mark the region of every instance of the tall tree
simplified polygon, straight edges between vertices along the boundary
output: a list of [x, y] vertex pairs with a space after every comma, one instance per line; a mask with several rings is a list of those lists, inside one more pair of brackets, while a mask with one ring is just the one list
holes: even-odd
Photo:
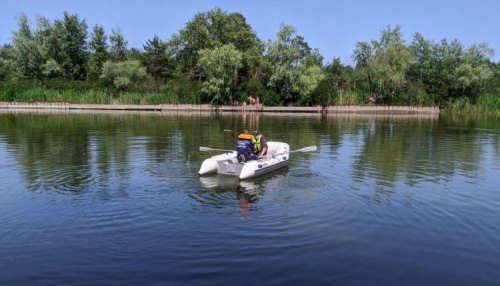
[[412, 43], [409, 47], [414, 57], [414, 61], [410, 68], [409, 73], [411, 80], [421, 82], [419, 83], [429, 82], [430, 70], [430, 66], [432, 59], [432, 47], [433, 43], [431, 41], [427, 40], [419, 33], [415, 33]]
[[494, 54], [493, 50], [484, 43], [478, 44], [474, 44], [466, 48], [456, 39], [451, 41], [443, 39], [438, 43], [424, 39], [418, 32], [414, 37], [413, 41], [410, 47], [415, 57], [415, 61], [410, 70], [410, 74], [414, 80], [420, 81], [425, 87], [428, 93], [433, 94], [438, 94], [441, 100], [464, 96], [477, 97], [482, 92], [494, 75], [491, 63], [491, 58]]
[[266, 49], [266, 55], [270, 63], [270, 76], [268, 86], [273, 89], [282, 96], [281, 102], [287, 104], [297, 102], [301, 96], [307, 98], [317, 86], [319, 82], [323, 79], [324, 75], [319, 65], [320, 59], [316, 58], [318, 53], [313, 53], [311, 49], [301, 36], [297, 35], [296, 29], [289, 25], [281, 24], [280, 30], [277, 34], [277, 40], [273, 41], [269, 40]]
[[387, 102], [393, 102], [397, 100], [396, 95], [402, 93], [405, 89], [408, 82], [406, 75], [413, 60], [413, 55], [410, 50], [406, 45], [399, 25], [393, 29], [389, 26], [382, 30], [379, 40], [372, 40], [370, 44], [363, 42], [359, 42], [353, 56], [357, 66], [363, 68], [365, 76], [370, 85], [370, 92], [376, 92], [378, 97]]
[[89, 44], [90, 51], [92, 52], [89, 57], [88, 67], [89, 77], [91, 79], [97, 79], [100, 75], [102, 71], [102, 67], [104, 62], [108, 60], [109, 57], [108, 52], [107, 36], [106, 35], [104, 29], [101, 25], [95, 25], [92, 30], [91, 37]]
[[87, 25], [85, 20], [80, 20], [78, 15], [71, 15], [67, 12], [64, 12], [64, 16], [63, 20], [55, 20], [55, 32], [58, 39], [57, 41], [59, 45], [58, 56], [56, 60], [61, 67], [65, 76], [65, 77], [73, 79], [82, 80], [86, 78], [87, 74], [86, 67], [88, 58], [87, 35]]
[[[172, 47], [173, 55], [184, 74], [191, 78], [197, 78], [202, 81], [202, 74], [198, 66], [199, 51], [205, 49], [211, 49], [228, 44], [232, 44], [237, 50], [243, 53], [259, 47], [260, 41], [251, 27], [247, 24], [244, 16], [238, 13], [228, 13], [219, 8], [215, 8], [209, 11], [196, 14], [192, 20], [186, 24], [186, 27], [180, 30], [179, 33], [173, 36], [169, 43]], [[250, 51], [248, 55], [253, 55]]]
[[372, 46], [367, 42], [363, 41], [357, 43], [355, 50], [352, 57], [356, 65], [356, 69], [361, 76], [365, 79], [368, 85], [368, 90], [370, 94], [374, 93], [375, 89], [374, 80], [375, 72], [370, 66], [374, 56], [374, 50]]
[[487, 83], [493, 78], [494, 74], [493, 70], [490, 64], [490, 59], [494, 54], [493, 50], [485, 43], [478, 44], [480, 45], [474, 44], [467, 48], [464, 53], [462, 62], [457, 66], [453, 72], [452, 81], [453, 85], [462, 96], [468, 96], [474, 98], [480, 95], [486, 86]]
[[63, 35], [62, 27], [60, 27], [51, 23], [50, 20], [43, 16], [37, 16], [37, 29], [35, 32], [35, 36], [38, 40], [41, 46], [41, 50], [45, 60], [45, 62], [42, 66], [43, 71], [43, 75], [47, 77], [55, 77], [60, 76], [64, 73], [61, 64], [63, 62], [61, 50], [62, 41], [60, 35]]
[[208, 95], [212, 104], [219, 104], [229, 101], [232, 95], [233, 97], [232, 88], [237, 77], [237, 71], [242, 65], [242, 53], [237, 50], [231, 43], [220, 47], [216, 47], [212, 49], [204, 49], [199, 51], [199, 65], [207, 76], [207, 80], [203, 83], [202, 92]]
[[4, 80], [9, 77], [8, 76], [12, 74], [14, 66], [13, 67], [14, 50], [12, 46], [7, 44], [4, 44], [0, 49], [0, 81]]
[[142, 56], [142, 60], [143, 64], [146, 68], [147, 72], [151, 75], [157, 80], [164, 80], [168, 78], [172, 73], [173, 69], [171, 61], [170, 56], [167, 52], [167, 44], [162, 41], [156, 34], [151, 40], [148, 40], [144, 46], [144, 52]]
[[127, 58], [127, 50], [128, 42], [124, 37], [121, 28], [115, 28], [117, 29], [112, 29], [112, 32], [109, 38], [110, 42], [110, 55], [112, 60], [117, 62], [126, 60]]
[[13, 38], [12, 42], [15, 51], [14, 56], [14, 64], [19, 74], [24, 77], [41, 79], [43, 76], [43, 66], [47, 60], [43, 44], [40, 37], [38, 37], [31, 27], [28, 18], [25, 14], [21, 14], [18, 20], [18, 25], [19, 27], [17, 31], [13, 31]]

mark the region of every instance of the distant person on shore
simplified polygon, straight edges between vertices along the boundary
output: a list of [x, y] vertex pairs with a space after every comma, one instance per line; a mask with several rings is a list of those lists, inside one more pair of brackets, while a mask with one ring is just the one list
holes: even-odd
[[255, 97], [252, 95], [251, 94], [248, 98], [249, 102], [249, 104], [253, 105], [257, 111], [260, 107], [260, 100], [258, 96], [256, 97]]

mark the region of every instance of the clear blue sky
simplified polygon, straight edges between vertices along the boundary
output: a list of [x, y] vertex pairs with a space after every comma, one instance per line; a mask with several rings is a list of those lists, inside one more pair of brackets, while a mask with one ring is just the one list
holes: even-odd
[[142, 49], [143, 45], [156, 34], [163, 39], [169, 39], [199, 12], [205, 12], [217, 6], [228, 12], [237, 12], [246, 17], [248, 23], [262, 40], [275, 39], [281, 22], [295, 27], [299, 35], [303, 36], [312, 48], [317, 48], [325, 58], [325, 62], [330, 62], [335, 57], [339, 57], [344, 64], [352, 64], [351, 56], [357, 42], [377, 39], [382, 29], [389, 25], [393, 27], [400, 24], [407, 43], [411, 43], [414, 33], [419, 32], [427, 39], [439, 41], [443, 38], [450, 40], [457, 38], [465, 47], [475, 43], [485, 42], [496, 51], [493, 61], [498, 62], [500, 58], [500, 0], [417, 0], [413, 1], [395, 0], [351, 0], [347, 1], [325, 0], [254, 0], [250, 1], [236, 0], [215, 1], [207, 0], [148, 0], [144, 1], [116, 0], [88, 0], [84, 1], [58, 0], [2, 0], [0, 12], [0, 44], [11, 43], [12, 30], [17, 30], [17, 17], [22, 13], [26, 13], [35, 28], [37, 14], [52, 19], [63, 19], [63, 12], [67, 11], [71, 14], [76, 14], [87, 22], [89, 29], [96, 24], [102, 25], [109, 35], [112, 28], [120, 27], [129, 44], [129, 48], [133, 47]]

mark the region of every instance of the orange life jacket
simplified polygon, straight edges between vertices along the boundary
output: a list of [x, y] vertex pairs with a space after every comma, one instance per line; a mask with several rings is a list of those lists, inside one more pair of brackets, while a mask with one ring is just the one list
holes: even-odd
[[238, 135], [238, 139], [246, 140], [250, 140], [250, 142], [253, 138], [254, 137], [250, 134], [247, 134], [243, 133]]

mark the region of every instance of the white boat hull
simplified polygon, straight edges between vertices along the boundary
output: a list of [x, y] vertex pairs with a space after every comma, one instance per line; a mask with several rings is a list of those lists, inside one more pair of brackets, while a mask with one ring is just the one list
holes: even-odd
[[289, 146], [287, 143], [277, 142], [268, 142], [268, 153], [266, 157], [258, 160], [253, 160], [242, 163], [238, 162], [236, 156], [236, 152], [232, 153], [228, 153], [212, 157], [204, 161], [200, 169], [199, 174], [202, 175], [216, 172], [221, 175], [236, 176], [240, 179], [248, 179], [263, 175], [278, 169], [288, 166], [289, 160]]
[[199, 175], [205, 175], [215, 173], [217, 173], [218, 169], [218, 161], [231, 159], [232, 158], [236, 158], [237, 152], [235, 151], [233, 152], [228, 152], [224, 154], [213, 156], [212, 157], [205, 160], [204, 161], [201, 166], [199, 171]]

